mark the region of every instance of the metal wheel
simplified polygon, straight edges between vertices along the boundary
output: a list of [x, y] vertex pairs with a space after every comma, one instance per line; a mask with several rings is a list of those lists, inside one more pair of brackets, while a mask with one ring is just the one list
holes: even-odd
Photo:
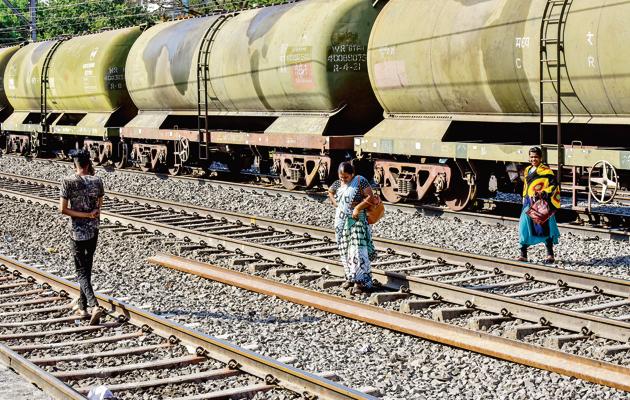
[[119, 169], [123, 169], [127, 167], [128, 165], [128, 146], [126, 143], [122, 142], [120, 143], [119, 144], [119, 149], [118, 160], [115, 160], [114, 163], [115, 168]]
[[[381, 192], [383, 196], [388, 202], [393, 203], [398, 203], [403, 199], [398, 193], [398, 183], [394, 181], [393, 183], [390, 179], [386, 179], [384, 183], [381, 188]], [[399, 174], [391, 174], [396, 180]]]
[[109, 159], [106, 151], [99, 151], [97, 163], [97, 165], [104, 165]]
[[469, 182], [458, 174], [452, 178], [452, 185], [444, 194], [442, 198], [449, 209], [456, 211], [462, 211], [467, 208], [475, 197], [477, 188], [476, 183], [469, 184]]
[[601, 160], [596, 163], [589, 171], [588, 183], [589, 185], [589, 193], [598, 203], [603, 204], [610, 203], [614, 198], [619, 187], [619, 179], [615, 167], [607, 161]]
[[127, 158], [125, 157], [121, 157], [119, 160], [114, 163], [115, 168], [119, 169], [123, 169], [127, 167]]
[[169, 175], [173, 176], [177, 176], [181, 174], [183, 171], [183, 166], [181, 165], [176, 165], [178, 166], [173, 165], [168, 168], [168, 171]]
[[280, 180], [283, 187], [288, 190], [295, 190], [298, 186], [297, 184], [293, 183], [285, 173], [283, 169], [280, 175]]
[[142, 162], [138, 164], [139, 168], [144, 172], [149, 172], [153, 170], [151, 161], [149, 160], [145, 161], [147, 162]]

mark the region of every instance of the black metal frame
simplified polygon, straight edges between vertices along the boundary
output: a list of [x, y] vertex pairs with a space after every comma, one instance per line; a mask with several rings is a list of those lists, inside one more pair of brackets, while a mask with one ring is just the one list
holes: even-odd
[[[40, 148], [46, 149], [47, 136], [49, 132], [48, 113], [47, 101], [48, 97], [49, 81], [49, 70], [51, 61], [54, 54], [59, 47], [66, 39], [58, 39], [53, 45], [46, 54], [42, 68], [40, 82], [40, 120], [41, 132], [38, 133], [39, 136]], [[33, 144], [31, 141], [31, 150], [34, 150]]]
[[208, 151], [208, 144], [204, 137], [209, 130], [208, 119], [209, 114], [208, 105], [208, 100], [212, 101], [213, 105], [220, 109], [226, 109], [217, 97], [208, 98], [208, 90], [211, 85], [209, 78], [209, 57], [218, 32], [225, 22], [235, 14], [226, 14], [218, 16], [203, 36], [197, 59], [197, 93], [198, 105], [197, 109], [198, 113], [199, 157], [200, 160], [207, 160], [209, 156]]

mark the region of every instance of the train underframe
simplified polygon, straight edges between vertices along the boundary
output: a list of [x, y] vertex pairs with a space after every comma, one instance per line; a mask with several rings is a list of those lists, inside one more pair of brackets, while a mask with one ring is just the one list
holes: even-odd
[[[202, 143], [182, 137], [174, 140], [150, 140], [135, 138], [106, 138], [84, 137], [80, 138], [64, 135], [44, 135], [40, 133], [4, 132], [4, 153], [15, 153], [25, 155], [67, 157], [70, 150], [83, 147], [90, 152], [93, 162], [98, 165], [112, 164], [117, 168], [136, 167], [146, 172], [150, 171], [178, 175], [194, 168], [205, 171], [225, 171], [233, 175], [249, 175], [276, 181], [289, 190], [313, 188], [319, 186], [325, 187], [336, 179], [337, 166], [342, 162], [353, 159], [354, 153], [349, 149], [324, 150], [269, 147]], [[491, 161], [481, 161], [457, 159], [444, 159], [376, 154], [363, 154], [354, 161], [358, 172], [374, 181], [384, 199], [392, 203], [409, 202], [445, 204], [450, 210], [461, 211], [472, 207], [478, 197], [492, 196], [497, 191], [518, 193], [520, 189], [520, 175], [525, 164]], [[607, 202], [613, 197], [589, 184], [589, 179], [601, 183], [601, 173], [589, 167], [571, 167], [564, 170], [569, 187], [574, 191], [574, 206], [577, 192], [592, 192], [593, 197], [599, 202]], [[630, 185], [630, 177], [625, 171], [615, 172], [615, 183], [620, 190], [627, 190]]]
[[185, 139], [169, 141], [125, 139], [119, 143], [119, 161], [115, 163], [117, 169], [135, 165], [144, 171], [165, 172], [176, 175], [186, 172], [192, 167], [206, 171], [225, 172], [234, 175], [245, 174], [274, 179], [290, 190], [301, 188], [311, 188], [328, 182], [332, 168], [338, 163], [338, 158], [346, 156], [336, 151], [328, 152], [309, 151], [305, 152], [290, 148], [272, 148], [226, 144], [216, 145], [206, 145]]
[[35, 157], [54, 156], [62, 158], [67, 157], [69, 152], [74, 149], [84, 148], [90, 152], [92, 161], [98, 165], [102, 165], [111, 160], [115, 160], [118, 156], [116, 150], [118, 139], [105, 139], [101, 140], [90, 137], [78, 138], [72, 136], [60, 135], [46, 135], [39, 133], [22, 133], [10, 132], [4, 134], [3, 146], [2, 151], [5, 153], [11, 153], [25, 155], [30, 155]]
[[477, 191], [477, 185], [475, 169], [471, 162], [459, 160], [454, 160], [441, 163], [437, 160], [416, 160], [412, 159], [403, 161], [389, 158], [373, 158], [374, 181], [380, 188], [382, 196], [389, 202], [396, 203], [403, 201], [414, 201], [419, 202], [436, 201], [446, 204], [451, 210], [464, 210], [475, 199]]

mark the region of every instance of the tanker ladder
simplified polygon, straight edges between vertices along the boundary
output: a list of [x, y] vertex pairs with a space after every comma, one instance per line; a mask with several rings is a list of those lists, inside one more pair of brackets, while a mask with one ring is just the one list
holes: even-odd
[[50, 65], [53, 55], [62, 43], [67, 39], [61, 38], [53, 44], [53, 45], [46, 55], [43, 63], [40, 86], [40, 120], [41, 132], [32, 132], [30, 143], [31, 153], [37, 156], [42, 154], [48, 147], [48, 138], [50, 126], [48, 120], [48, 110], [47, 105], [48, 95], [48, 91], [50, 87], [49, 73]]
[[[227, 15], [220, 15], [212, 24], [203, 37], [199, 51], [197, 61], [197, 81], [198, 115], [199, 149], [198, 160], [208, 160], [209, 156], [208, 131], [209, 130], [208, 121], [209, 112], [208, 105], [208, 100], [212, 101], [212, 106], [217, 109], [226, 109], [216, 96], [212, 89], [213, 97], [208, 97], [208, 85], [212, 86], [209, 77], [209, 57], [219, 31], [225, 22], [234, 15], [230, 14]], [[177, 158], [174, 163], [177, 164]]]
[[[575, 118], [574, 110], [579, 109], [579, 113], [591, 117], [591, 114], [579, 97], [573, 85], [566, 62], [565, 45], [565, 32], [567, 20], [574, 0], [548, 0], [542, 17], [540, 36], [540, 144], [543, 150], [557, 150], [557, 179], [560, 186], [562, 186], [562, 175], [565, 157], [562, 137], [563, 107], [570, 114], [569, 123]], [[572, 207], [577, 208], [577, 186], [579, 172], [576, 167], [571, 167], [572, 181]], [[545, 137], [545, 127], [555, 128], [556, 134], [556, 144], [548, 143]], [[545, 90], [553, 89], [553, 94], [545, 97]], [[613, 194], [610, 199], [605, 201], [596, 197], [599, 203], [606, 203], [612, 200]], [[553, 114], [555, 112], [554, 119], [546, 118], [546, 114]], [[589, 200], [588, 211], [590, 211], [590, 201], [591, 197], [589, 193]], [[581, 145], [580, 141], [570, 145]], [[566, 85], [561, 85], [564, 79]], [[588, 190], [592, 192], [589, 185]]]

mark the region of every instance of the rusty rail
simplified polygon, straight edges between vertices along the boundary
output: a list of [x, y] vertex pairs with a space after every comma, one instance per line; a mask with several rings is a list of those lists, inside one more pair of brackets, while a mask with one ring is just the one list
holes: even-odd
[[186, 273], [197, 275], [215, 281], [247, 290], [275, 297], [388, 329], [398, 331], [432, 341], [513, 362], [570, 376], [622, 390], [630, 391], [630, 368], [565, 353], [463, 328], [346, 299], [226, 269], [209, 264], [165, 254], [159, 254], [149, 259], [149, 262]]
[[[321, 399], [375, 399], [374, 397], [329, 380], [234, 345], [226, 341], [191, 330], [181, 325], [148, 312], [129, 305], [109, 296], [97, 294], [99, 305], [115, 316], [124, 317], [125, 321], [139, 327], [146, 326], [150, 327], [152, 332], [165, 338], [174, 337], [182, 344], [197, 349], [197, 353], [237, 367], [241, 371], [260, 378], [273, 385], [298, 393], [311, 395]], [[38, 386], [51, 390], [50, 394], [60, 399], [79, 399], [75, 391], [67, 387], [63, 389], [60, 381], [46, 373], [40, 374], [37, 367], [20, 356], [0, 345], [0, 357], [9, 365], [14, 365], [30, 379], [37, 382]], [[78, 285], [7, 257], [0, 255], [0, 265], [18, 272], [23, 276], [32, 277], [36, 282], [49, 284], [52, 289], [65, 292], [74, 296], [80, 295]]]

